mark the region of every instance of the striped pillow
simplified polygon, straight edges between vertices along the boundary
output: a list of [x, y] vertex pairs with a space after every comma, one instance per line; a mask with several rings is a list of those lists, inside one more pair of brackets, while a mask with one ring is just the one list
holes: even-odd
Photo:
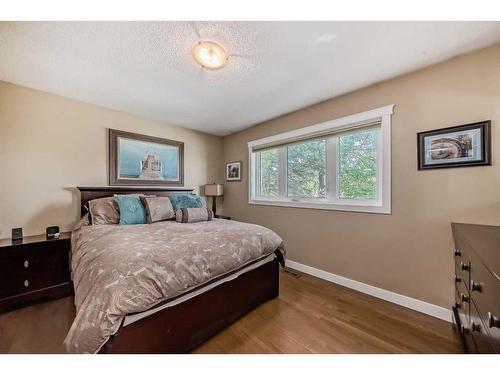
[[192, 223], [206, 221], [211, 221], [213, 218], [213, 211], [204, 207], [202, 208], [181, 208], [176, 211], [176, 221], [180, 223]]

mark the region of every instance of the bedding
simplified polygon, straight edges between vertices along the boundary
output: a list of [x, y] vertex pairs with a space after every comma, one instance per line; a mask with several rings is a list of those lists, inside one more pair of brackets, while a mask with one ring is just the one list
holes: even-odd
[[200, 208], [204, 207], [203, 201], [200, 196], [193, 194], [177, 194], [170, 196], [171, 203], [175, 212], [181, 208]]
[[168, 299], [173, 298], [225, 274], [232, 272], [272, 253], [277, 249], [283, 252], [282, 239], [271, 230], [257, 225], [218, 219], [194, 223], [178, 223], [172, 220], [143, 225], [112, 225], [90, 226], [80, 223], [72, 234], [72, 268], [75, 293], [76, 317], [65, 340], [67, 351], [74, 353], [95, 353], [118, 330], [126, 315], [145, 311]]
[[115, 195], [114, 197], [119, 208], [120, 216], [119, 224], [122, 225], [143, 224], [147, 223], [146, 218], [146, 211], [138, 195]]
[[114, 224], [118, 224], [120, 220], [120, 215], [118, 205], [113, 197], [106, 197], [104, 198], [100, 198], [89, 201], [89, 211], [91, 219], [92, 224], [97, 225]]
[[150, 223], [171, 219], [175, 217], [175, 212], [170, 201], [169, 197], [141, 197], [140, 199], [146, 210], [147, 223], [152, 224]]
[[213, 218], [213, 214], [212, 210], [205, 208], [181, 208], [176, 211], [176, 221], [182, 223], [191, 223], [205, 221], [211, 221]]

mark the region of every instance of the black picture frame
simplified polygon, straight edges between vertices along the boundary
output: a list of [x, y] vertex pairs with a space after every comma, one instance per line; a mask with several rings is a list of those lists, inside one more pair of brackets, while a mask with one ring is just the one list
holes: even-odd
[[[465, 167], [492, 165], [491, 156], [491, 121], [487, 120], [463, 125], [455, 126], [417, 133], [417, 146], [418, 170]], [[462, 162], [447, 162], [444, 158], [442, 163], [436, 164], [425, 164], [425, 138], [430, 136], [443, 135], [460, 131], [472, 130], [474, 129], [481, 129], [481, 134], [480, 138], [481, 146], [481, 158], [477, 160], [466, 161]]]
[[[233, 182], [242, 181], [242, 161], [233, 161], [235, 162], [230, 162], [226, 163], [226, 182]], [[236, 167], [238, 172], [236, 176], [231, 176], [230, 173], [229, 166]], [[231, 172], [234, 173], [235, 171]]]

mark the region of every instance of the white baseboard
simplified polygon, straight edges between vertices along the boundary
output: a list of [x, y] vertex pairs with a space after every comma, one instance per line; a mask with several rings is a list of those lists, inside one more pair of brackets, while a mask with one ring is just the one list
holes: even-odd
[[405, 307], [412, 309], [437, 318], [450, 322], [452, 321], [452, 311], [448, 309], [400, 294], [376, 287], [357, 281], [350, 279], [293, 261], [286, 260], [286, 266], [302, 272], [358, 291]]

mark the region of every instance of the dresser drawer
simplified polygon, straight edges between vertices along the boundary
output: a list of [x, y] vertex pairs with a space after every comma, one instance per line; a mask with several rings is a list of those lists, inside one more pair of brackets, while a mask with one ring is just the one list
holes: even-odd
[[472, 265], [471, 274], [471, 285], [473, 289], [470, 293], [473, 301], [477, 309], [477, 313], [481, 319], [490, 338], [493, 346], [495, 347], [496, 352], [500, 353], [500, 282], [492, 275], [478, 262], [474, 262]]
[[470, 255], [472, 252], [466, 242], [460, 239], [459, 236], [456, 236], [455, 241], [455, 248], [454, 252], [455, 258], [456, 273], [461, 275], [466, 286], [469, 288], [470, 278], [470, 272], [469, 274], [471, 264], [470, 259]]
[[492, 345], [497, 353], [500, 354], [500, 316], [495, 316], [489, 312], [484, 323], [485, 327], [488, 332]]
[[460, 266], [458, 262], [455, 262], [455, 273], [454, 277], [455, 279], [455, 283], [458, 284], [460, 283], [464, 285], [464, 288], [468, 288], [469, 276], [468, 272], [467, 274], [466, 272], [464, 276], [464, 272], [460, 270]]
[[473, 338], [477, 352], [482, 353], [495, 353], [495, 349], [493, 346], [489, 333], [484, 324], [474, 303], [472, 302], [470, 305], [470, 325], [469, 329]]
[[[473, 341], [468, 346], [469, 351], [481, 353], [500, 353], [500, 226], [492, 225], [480, 225], [453, 223], [452, 228], [456, 251], [455, 258], [456, 292], [456, 301], [463, 304], [464, 315], [469, 308], [468, 332]], [[469, 303], [465, 304], [468, 299]]]
[[[476, 346], [472, 337], [472, 334], [470, 330], [470, 316], [469, 312], [470, 310], [469, 303], [462, 301], [461, 297], [464, 293], [463, 291], [461, 292], [457, 286], [455, 289], [455, 307], [461, 325], [459, 328], [459, 332], [464, 345], [467, 352], [477, 352]], [[466, 288], [461, 290], [466, 290]]]
[[0, 259], [0, 299], [19, 294], [30, 292], [36, 290], [45, 288], [67, 282], [70, 280], [68, 252], [54, 250], [42, 253], [28, 252], [23, 252], [13, 257]]
[[463, 309], [465, 313], [469, 314], [470, 295], [468, 290], [463, 282], [457, 282], [455, 283], [456, 287], [456, 302], [461, 304], [462, 308]]
[[462, 302], [461, 298], [461, 294], [458, 288], [459, 287], [455, 288], [455, 307], [457, 311], [458, 316], [460, 320], [461, 327], [465, 329], [469, 329], [469, 304], [467, 303]]
[[490, 273], [490, 272], [484, 265], [478, 256], [473, 253], [470, 258], [470, 294], [476, 305], [483, 320], [486, 321], [489, 312], [500, 319], [500, 280]]

